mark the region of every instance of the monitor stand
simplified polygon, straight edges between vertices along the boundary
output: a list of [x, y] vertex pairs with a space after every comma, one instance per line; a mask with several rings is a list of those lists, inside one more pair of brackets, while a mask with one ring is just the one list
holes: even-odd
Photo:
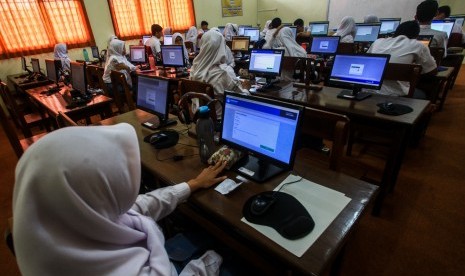
[[277, 166], [266, 161], [260, 159], [254, 156], [248, 155], [241, 159], [234, 165], [233, 170], [245, 176], [246, 177], [258, 182], [263, 182], [280, 173], [285, 171], [286, 169]]
[[360, 87], [354, 87], [353, 90], [343, 90], [339, 93], [337, 97], [340, 98], [344, 99], [355, 100], [360, 101], [369, 97], [373, 95], [372, 94], [367, 92], [362, 92]]
[[161, 116], [156, 115], [156, 116], [151, 117], [150, 119], [146, 121], [141, 123], [141, 125], [152, 130], [155, 130], [160, 128], [163, 127], [176, 124], [178, 122], [174, 119], [162, 119]]
[[264, 84], [263, 85], [260, 89], [262, 91], [266, 90], [270, 91], [274, 91], [279, 90], [282, 88], [273, 84], [280, 82], [277, 80], [273, 78], [269, 77], [265, 77], [266, 81], [265, 83], [261, 82], [257, 82], [260, 84]]

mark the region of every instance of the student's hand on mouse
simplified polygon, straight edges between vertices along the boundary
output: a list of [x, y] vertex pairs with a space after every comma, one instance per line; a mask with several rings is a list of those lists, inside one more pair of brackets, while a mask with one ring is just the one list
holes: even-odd
[[242, 88], [247, 89], [245, 90], [249, 90], [251, 88], [251, 84], [250, 80], [243, 80], [241, 84]]
[[226, 176], [222, 176], [218, 177], [218, 174], [221, 173], [227, 164], [227, 162], [222, 161], [224, 162], [219, 162], [202, 170], [202, 171], [196, 178], [192, 179], [187, 182], [192, 192], [200, 188], [208, 188], [215, 184], [219, 183], [227, 178]]

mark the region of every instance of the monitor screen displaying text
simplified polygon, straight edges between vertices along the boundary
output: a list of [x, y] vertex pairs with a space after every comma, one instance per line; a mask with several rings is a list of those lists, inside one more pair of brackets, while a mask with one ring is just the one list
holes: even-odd
[[169, 81], [165, 80], [150, 78], [142, 77], [138, 77], [138, 84], [137, 99], [136, 101], [137, 105], [147, 110], [149, 110], [153, 113], [158, 114], [164, 117], [167, 115], [167, 103], [168, 97]]
[[342, 82], [367, 85], [377, 87], [381, 83], [385, 66], [387, 61], [386, 57], [375, 57], [340, 55], [336, 55], [331, 73], [330, 80], [334, 80]]

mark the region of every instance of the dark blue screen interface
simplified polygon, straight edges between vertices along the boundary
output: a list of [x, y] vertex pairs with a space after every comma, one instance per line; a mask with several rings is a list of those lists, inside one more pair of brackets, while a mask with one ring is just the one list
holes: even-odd
[[138, 78], [137, 105], [138, 106], [153, 113], [160, 115], [164, 118], [166, 118], [167, 112], [167, 105], [169, 86], [169, 81], [165, 80], [150, 78], [139, 76]]
[[383, 57], [355, 56], [345, 55], [336, 55], [330, 77], [330, 81], [337, 81], [356, 84], [362, 84], [376, 87], [380, 85], [382, 78], [385, 66], [389, 58]]
[[327, 53], [329, 54], [336, 53], [338, 47], [339, 41], [339, 37], [314, 37], [312, 43], [311, 49], [311, 53]]

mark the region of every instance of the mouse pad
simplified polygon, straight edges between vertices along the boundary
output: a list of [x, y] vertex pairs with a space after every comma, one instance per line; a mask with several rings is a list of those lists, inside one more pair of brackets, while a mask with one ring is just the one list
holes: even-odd
[[[310, 233], [314, 229], [315, 224], [311, 216], [304, 207], [296, 198], [289, 194], [280, 192], [268, 191], [253, 196], [246, 201], [243, 208], [243, 214], [247, 221], [257, 224], [268, 226], [273, 228], [281, 235], [285, 238], [292, 240], [295, 240], [303, 237]], [[261, 215], [254, 215], [251, 211], [252, 202], [259, 196], [264, 196], [262, 195], [275, 197], [275, 202]]]
[[395, 104], [393, 103], [389, 109], [385, 108], [384, 107], [385, 103], [378, 103], [377, 105], [379, 108], [377, 112], [382, 113], [380, 114], [391, 115], [396, 116], [406, 114], [411, 112], [414, 110], [410, 107], [405, 105], [399, 104]]

